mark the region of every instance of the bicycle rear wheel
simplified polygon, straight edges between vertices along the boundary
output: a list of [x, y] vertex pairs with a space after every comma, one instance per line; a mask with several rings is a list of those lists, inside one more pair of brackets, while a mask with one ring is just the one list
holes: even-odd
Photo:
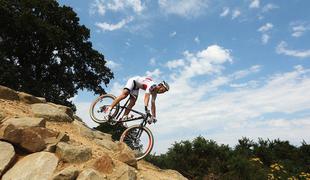
[[135, 125], [126, 129], [122, 134], [120, 140], [120, 142], [124, 142], [125, 143], [134, 151], [136, 160], [140, 160], [142, 159], [150, 153], [152, 149], [154, 144], [154, 140], [153, 136], [151, 132], [148, 128], [144, 127], [142, 127], [139, 125]]
[[[116, 98], [114, 95], [110, 94], [105, 94], [100, 96], [96, 99], [94, 101], [91, 105], [89, 111], [91, 119], [99, 124], [104, 123], [108, 121], [107, 117], [108, 113], [108, 108]], [[119, 110], [119, 104], [118, 104], [112, 109], [111, 116], [112, 118], [116, 116]]]

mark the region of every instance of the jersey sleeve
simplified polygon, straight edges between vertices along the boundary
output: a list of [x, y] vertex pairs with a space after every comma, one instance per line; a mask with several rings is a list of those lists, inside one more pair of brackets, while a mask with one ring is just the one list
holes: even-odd
[[145, 93], [149, 93], [153, 92], [156, 86], [156, 84], [152, 83], [148, 83], [146, 88]]

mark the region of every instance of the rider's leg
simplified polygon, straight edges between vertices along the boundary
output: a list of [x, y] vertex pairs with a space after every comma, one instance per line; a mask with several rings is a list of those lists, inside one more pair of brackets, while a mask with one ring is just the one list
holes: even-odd
[[130, 97], [130, 101], [124, 113], [124, 116], [127, 116], [130, 112], [133, 106], [135, 105], [137, 97], [136, 99], [136, 97], [131, 95]]
[[118, 104], [121, 100], [125, 99], [129, 94], [131, 92], [127, 89], [123, 89], [122, 93], [120, 93], [122, 94], [118, 96], [112, 103], [109, 108], [110, 111], [114, 108], [116, 104]]

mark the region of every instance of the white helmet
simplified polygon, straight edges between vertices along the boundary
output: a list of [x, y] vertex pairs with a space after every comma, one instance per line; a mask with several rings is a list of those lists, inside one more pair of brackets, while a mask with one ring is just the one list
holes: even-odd
[[169, 84], [167, 82], [163, 81], [159, 84], [162, 84], [165, 88], [168, 92], [170, 87]]

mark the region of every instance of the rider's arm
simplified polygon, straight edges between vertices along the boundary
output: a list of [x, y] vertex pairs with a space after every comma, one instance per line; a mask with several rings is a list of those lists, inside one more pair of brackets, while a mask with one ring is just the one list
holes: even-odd
[[148, 105], [150, 96], [150, 93], [145, 93], [144, 100], [144, 104], [147, 109], [148, 109]]
[[156, 105], [155, 101], [156, 101], [157, 94], [152, 94], [151, 107], [152, 114], [155, 119], [156, 117]]

